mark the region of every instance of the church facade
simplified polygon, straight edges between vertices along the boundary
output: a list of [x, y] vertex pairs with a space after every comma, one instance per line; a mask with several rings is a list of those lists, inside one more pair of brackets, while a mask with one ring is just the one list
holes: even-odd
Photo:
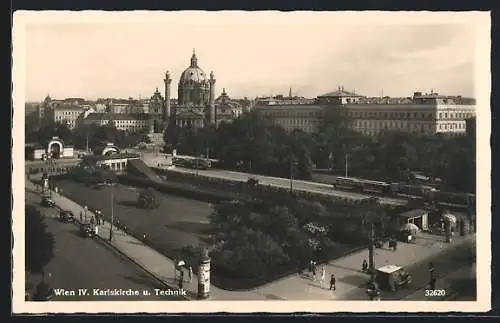
[[164, 83], [164, 90], [165, 96], [163, 97], [157, 88], [150, 100], [148, 109], [151, 117], [150, 132], [160, 132], [164, 130], [166, 126], [202, 128], [209, 125], [218, 125], [222, 122], [230, 122], [238, 117], [242, 114], [243, 110], [240, 103], [230, 98], [224, 90], [220, 96], [216, 99], [215, 90], [216, 79], [213, 70], [208, 75], [198, 64], [198, 59], [194, 50], [190, 60], [190, 65], [180, 74], [177, 90], [177, 101], [171, 98], [172, 93], [171, 89], [172, 79], [168, 70], [165, 74]]

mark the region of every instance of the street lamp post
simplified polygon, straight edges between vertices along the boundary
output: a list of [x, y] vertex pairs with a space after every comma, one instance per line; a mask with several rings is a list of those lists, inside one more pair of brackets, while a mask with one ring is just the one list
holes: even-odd
[[293, 167], [297, 165], [297, 162], [294, 157], [290, 157], [290, 172], [289, 176], [290, 186], [290, 194], [294, 193], [293, 192]]
[[348, 153], [345, 153], [345, 177], [348, 177], [348, 160], [349, 156]]
[[375, 227], [373, 223], [371, 224], [370, 233], [369, 252], [369, 262], [370, 278], [370, 282], [374, 282], [375, 278], [375, 264], [374, 253], [375, 233]]

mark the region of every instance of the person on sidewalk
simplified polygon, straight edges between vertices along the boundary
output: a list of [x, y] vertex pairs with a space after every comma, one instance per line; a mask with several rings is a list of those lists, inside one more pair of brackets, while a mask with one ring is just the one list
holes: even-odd
[[334, 274], [332, 272], [330, 279], [330, 288], [328, 289], [335, 291], [336, 289], [336, 279]]
[[177, 258], [174, 258], [174, 280], [177, 279], [177, 272], [178, 268], [177, 264], [178, 262]]
[[184, 272], [181, 268], [179, 279], [179, 289], [182, 289], [183, 288], [184, 276]]
[[322, 287], [326, 279], [326, 267], [324, 264], [321, 269], [321, 285]]
[[315, 262], [313, 262], [312, 267], [312, 277], [313, 281], [316, 281], [317, 267]]
[[362, 271], [365, 272], [368, 270], [368, 264], [366, 259], [364, 259], [362, 265]]

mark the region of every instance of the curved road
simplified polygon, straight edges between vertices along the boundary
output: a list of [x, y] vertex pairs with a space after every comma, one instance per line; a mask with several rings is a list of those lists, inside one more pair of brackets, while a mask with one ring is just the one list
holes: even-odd
[[[288, 188], [290, 187], [290, 180], [285, 178], [272, 177], [259, 175], [251, 175], [247, 173], [215, 169], [209, 169], [207, 170], [198, 170], [198, 174], [211, 177], [233, 180], [237, 181], [246, 182], [250, 176], [259, 179], [260, 184]], [[330, 195], [340, 197], [354, 199], [363, 199], [369, 197], [369, 195], [336, 190], [330, 184], [326, 184], [299, 180], [293, 180], [292, 185], [293, 189]], [[405, 200], [394, 198], [383, 197], [379, 200], [384, 204], [402, 205], [407, 204]], [[186, 168], [177, 167], [170, 169], [173, 171], [188, 173], [196, 173], [196, 170]]]
[[[62, 301], [72, 301], [107, 300], [111, 301], [128, 300], [184, 300], [179, 296], [156, 296], [155, 288], [162, 290], [168, 290], [141, 269], [118, 253], [97, 241], [80, 237], [76, 225], [58, 222], [56, 209], [46, 208], [39, 206], [40, 198], [37, 194], [26, 191], [26, 204], [35, 205], [45, 216], [48, 230], [53, 233], [56, 242], [54, 258], [45, 269], [51, 274], [51, 286], [55, 289], [64, 289], [78, 293], [78, 289], [87, 289], [91, 295], [85, 296], [55, 296], [53, 300]], [[98, 296], [92, 295], [94, 289], [115, 289], [139, 291], [140, 296]], [[36, 283], [40, 280], [36, 277], [32, 276], [26, 280]], [[144, 291], [150, 292], [150, 296], [142, 295]]]

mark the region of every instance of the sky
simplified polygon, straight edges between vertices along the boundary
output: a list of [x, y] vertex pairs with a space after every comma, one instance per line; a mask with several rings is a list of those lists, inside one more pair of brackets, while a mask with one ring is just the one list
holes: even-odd
[[102, 97], [150, 97], [157, 87], [164, 94], [163, 77], [167, 70], [171, 72], [173, 97], [177, 97], [177, 86], [180, 74], [189, 64], [192, 53], [195, 48], [199, 65], [206, 73], [215, 72], [217, 95], [225, 88], [229, 95], [236, 98], [288, 94], [290, 87], [294, 96], [315, 97], [343, 86], [347, 90], [369, 96], [411, 96], [414, 91], [435, 92], [451, 95], [474, 96], [475, 30], [469, 21], [455, 20], [407, 18], [400, 14], [377, 18], [375, 14], [346, 18], [348, 15], [314, 14], [221, 12], [217, 13], [187, 12], [169, 13], [150, 17], [146, 14], [97, 16], [91, 19], [85, 12], [72, 16], [62, 15], [45, 19], [34, 19], [25, 25], [26, 101], [41, 101], [48, 93], [52, 98], [79, 97], [90, 99]]

